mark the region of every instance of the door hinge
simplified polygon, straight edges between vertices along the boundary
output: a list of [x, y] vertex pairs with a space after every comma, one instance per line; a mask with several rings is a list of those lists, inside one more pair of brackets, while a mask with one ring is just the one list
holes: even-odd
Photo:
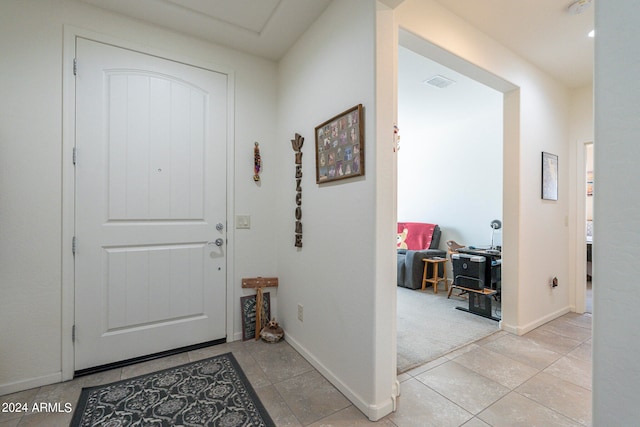
[[77, 160], [77, 151], [76, 147], [73, 147], [72, 158], [73, 164], [75, 167]]
[[77, 75], [77, 60], [75, 57], [73, 60], [73, 72], [74, 76]]
[[73, 236], [72, 241], [72, 253], [75, 257], [77, 245], [77, 240], [75, 236]]
[[75, 342], [76, 336], [76, 327], [75, 323], [72, 327], [72, 342]]

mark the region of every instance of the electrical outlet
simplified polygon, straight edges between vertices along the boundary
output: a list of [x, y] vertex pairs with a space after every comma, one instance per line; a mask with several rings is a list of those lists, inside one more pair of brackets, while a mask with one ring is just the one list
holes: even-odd
[[298, 304], [298, 320], [302, 322], [303, 320], [303, 306], [302, 304]]

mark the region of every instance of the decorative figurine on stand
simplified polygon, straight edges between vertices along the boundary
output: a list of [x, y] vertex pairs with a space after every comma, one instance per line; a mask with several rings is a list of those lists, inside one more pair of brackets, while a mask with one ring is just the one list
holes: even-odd
[[284, 334], [283, 330], [273, 318], [268, 324], [260, 333], [261, 338], [265, 341], [271, 343], [277, 343], [283, 338]]
[[259, 183], [260, 179], [261, 163], [261, 159], [259, 147], [259, 143], [255, 141], [254, 152], [254, 173], [253, 180]]

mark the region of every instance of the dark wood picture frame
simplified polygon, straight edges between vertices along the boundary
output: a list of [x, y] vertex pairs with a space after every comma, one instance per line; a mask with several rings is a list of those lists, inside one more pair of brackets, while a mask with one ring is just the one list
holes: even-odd
[[361, 176], [365, 174], [364, 153], [364, 139], [363, 108], [361, 103], [326, 121], [315, 128], [316, 179], [317, 184], [330, 182], [357, 176]]
[[558, 156], [547, 152], [542, 152], [542, 173], [541, 194], [541, 198], [545, 200], [549, 200], [558, 201]]

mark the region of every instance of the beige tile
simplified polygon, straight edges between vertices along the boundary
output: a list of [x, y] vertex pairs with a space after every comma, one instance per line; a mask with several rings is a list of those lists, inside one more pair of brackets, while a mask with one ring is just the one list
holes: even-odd
[[442, 364], [451, 360], [445, 357], [441, 357], [418, 367], [406, 372], [409, 376], [414, 377], [421, 374]]
[[212, 357], [227, 353], [232, 352], [231, 345], [224, 343], [226, 344], [222, 344], [206, 347], [188, 352], [189, 360], [192, 362], [203, 360]]
[[68, 381], [65, 382], [41, 387], [34, 399], [33, 403], [37, 405], [44, 404], [58, 404], [62, 407], [69, 404], [72, 408], [76, 407], [83, 386], [80, 381]]
[[21, 415], [20, 417], [11, 419], [12, 420], [4, 421], [0, 421], [0, 427], [16, 427], [18, 426], [21, 419]]
[[315, 370], [313, 370], [286, 380], [275, 384], [276, 389], [282, 397], [296, 417], [304, 426], [324, 418], [351, 405], [351, 404], [343, 395]]
[[507, 335], [511, 335], [507, 332], [503, 331], [498, 331], [488, 336], [474, 342], [474, 344], [481, 346], [485, 345], [495, 340]]
[[274, 422], [279, 427], [300, 427], [302, 426], [275, 387], [271, 385], [257, 389], [256, 392], [260, 400]]
[[482, 347], [476, 350], [467, 353], [455, 359], [454, 362], [458, 363], [510, 389], [515, 388], [539, 372], [539, 370], [510, 358]]
[[591, 329], [592, 327], [592, 315], [588, 313], [581, 314], [573, 313], [568, 313], [560, 318], [567, 322], [584, 328]]
[[17, 406], [12, 404], [11, 411], [5, 412], [0, 412], [0, 422], [4, 422], [6, 421], [20, 419], [29, 409], [39, 391], [39, 387], [27, 390], [2, 396], [0, 396], [0, 409], [4, 403], [8, 403], [17, 404]]
[[470, 344], [462, 347], [444, 355], [447, 359], [452, 360], [466, 353], [474, 350], [479, 348], [480, 346], [474, 343]]
[[189, 358], [188, 353], [181, 353], [175, 355], [140, 363], [134, 365], [123, 367], [122, 370], [121, 379], [127, 379], [171, 368], [189, 363]]
[[540, 373], [524, 384], [516, 389], [517, 392], [528, 398], [586, 425], [591, 425], [591, 401], [592, 393], [586, 389], [555, 377], [544, 373]]
[[532, 340], [541, 346], [557, 353], [564, 355], [571, 351], [581, 344], [582, 341], [558, 334], [551, 331], [538, 328], [524, 335], [525, 338]]
[[462, 426], [463, 427], [491, 427], [486, 423], [476, 417], [475, 417], [469, 421]]
[[245, 375], [255, 390], [256, 389], [272, 385], [272, 383], [260, 366], [259, 366], [257, 362], [249, 352], [241, 350], [237, 350], [232, 353], [241, 367]]
[[251, 354], [267, 377], [271, 382], [276, 383], [303, 373], [313, 370], [312, 366], [298, 353], [289, 345], [285, 341], [275, 344], [270, 344], [264, 343], [264, 345], [253, 348]]
[[536, 341], [514, 335], [507, 335], [486, 344], [483, 348], [503, 355], [515, 360], [519, 361], [539, 370], [546, 368], [562, 356], [562, 355], [546, 348]]
[[582, 360], [569, 356], [565, 356], [543, 371], [544, 372], [592, 391], [592, 371], [591, 362]]
[[581, 425], [578, 423], [515, 392], [512, 392], [479, 414], [478, 418], [487, 423], [493, 427], [530, 427], [534, 426], [547, 427], [577, 427]]
[[463, 424], [472, 418], [471, 414], [417, 380], [413, 379], [402, 384], [402, 393], [398, 400], [397, 411], [389, 415], [387, 419], [393, 422], [397, 427], [429, 427], [433, 426], [444, 427], [457, 427]]
[[592, 362], [592, 346], [591, 342], [585, 342], [569, 353], [568, 356], [574, 357], [583, 361]]
[[70, 424], [73, 414], [71, 413], [34, 413], [23, 417], [18, 425], [20, 427], [66, 427]]
[[583, 342], [591, 338], [591, 330], [587, 328], [575, 325], [562, 318], [560, 318], [549, 322], [539, 327], [538, 329], [553, 332], [559, 335]]
[[349, 406], [349, 407], [319, 421], [310, 425], [310, 427], [357, 427], [373, 425], [381, 427], [394, 427], [393, 423], [387, 419], [383, 419], [376, 422], [371, 421], [361, 412], [355, 406]]
[[398, 382], [403, 382], [408, 380], [414, 377], [412, 377], [412, 376], [407, 373], [405, 373], [397, 375], [397, 378]]
[[416, 379], [471, 413], [476, 414], [508, 393], [509, 389], [461, 365], [454, 361], [452, 361], [424, 373], [416, 378]]

